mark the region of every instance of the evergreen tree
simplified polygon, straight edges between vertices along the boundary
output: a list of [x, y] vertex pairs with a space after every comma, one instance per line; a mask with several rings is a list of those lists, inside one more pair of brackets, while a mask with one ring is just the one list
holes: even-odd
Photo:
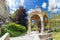
[[27, 18], [26, 10], [27, 9], [22, 6], [20, 6], [19, 9], [16, 10], [14, 14], [15, 14], [14, 21], [15, 22], [24, 26], [27, 26], [26, 21], [27, 21], [26, 16]]

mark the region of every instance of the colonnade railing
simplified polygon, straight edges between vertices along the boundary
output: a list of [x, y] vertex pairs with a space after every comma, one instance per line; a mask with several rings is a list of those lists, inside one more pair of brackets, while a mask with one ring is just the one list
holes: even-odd
[[9, 33], [7, 33], [3, 35], [0, 39], [1, 40], [10, 40], [9, 35]]

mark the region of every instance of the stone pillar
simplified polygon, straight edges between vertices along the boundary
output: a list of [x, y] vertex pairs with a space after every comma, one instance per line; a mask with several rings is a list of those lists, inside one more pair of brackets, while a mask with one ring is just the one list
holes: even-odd
[[44, 32], [44, 22], [42, 16], [41, 18], [41, 34], [39, 36], [40, 40], [53, 40], [52, 34], [50, 33]]
[[36, 24], [35, 23], [36, 27], [37, 29], [37, 21], [35, 22]]
[[44, 33], [44, 23], [42, 19], [41, 22], [41, 33]]
[[28, 35], [31, 31], [31, 21], [29, 17], [28, 22]]

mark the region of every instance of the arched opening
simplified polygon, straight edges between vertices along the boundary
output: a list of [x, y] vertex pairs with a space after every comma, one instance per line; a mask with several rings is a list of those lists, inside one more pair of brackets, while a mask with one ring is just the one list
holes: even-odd
[[48, 22], [48, 18], [45, 14], [43, 17], [44, 23], [45, 26]]
[[43, 17], [44, 23], [44, 31], [48, 30], [46, 27], [48, 23], [48, 18], [45, 14]]
[[[41, 31], [41, 23], [40, 16], [38, 15], [33, 15], [30, 20], [31, 20], [31, 30], [33, 31], [37, 31], [37, 29], [40, 33]], [[33, 30], [32, 28], [33, 26]]]

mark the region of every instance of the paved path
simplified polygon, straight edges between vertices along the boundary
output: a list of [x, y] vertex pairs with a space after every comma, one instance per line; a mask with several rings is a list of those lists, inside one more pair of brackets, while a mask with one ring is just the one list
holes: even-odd
[[12, 38], [9, 39], [11, 40], [40, 40], [39, 36], [37, 35], [39, 35], [38, 31], [32, 31], [31, 34], [27, 34], [23, 36], [16, 37]]

